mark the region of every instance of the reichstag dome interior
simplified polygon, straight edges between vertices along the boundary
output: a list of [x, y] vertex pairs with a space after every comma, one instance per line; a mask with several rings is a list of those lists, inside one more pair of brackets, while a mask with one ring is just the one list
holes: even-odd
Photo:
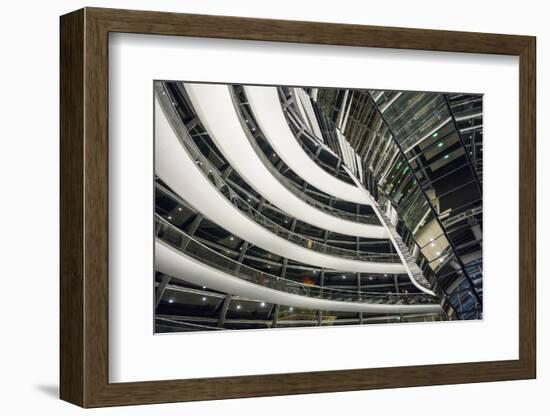
[[483, 319], [482, 252], [482, 94], [220, 84], [154, 81], [155, 198], [155, 260], [154, 283], [156, 333], [285, 328]]

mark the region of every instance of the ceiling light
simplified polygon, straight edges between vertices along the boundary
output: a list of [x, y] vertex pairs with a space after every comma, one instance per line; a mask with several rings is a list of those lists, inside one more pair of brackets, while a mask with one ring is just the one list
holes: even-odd
[[441, 253], [440, 251], [437, 251], [436, 254], [437, 255], [439, 256]]
[[233, 241], [234, 239], [233, 235], [232, 237], [231, 235], [230, 240]]
[[261, 302], [260, 306], [263, 307], [265, 307], [265, 302]]
[[207, 298], [206, 297], [202, 297], [202, 300], [203, 302], [206, 301]]
[[431, 247], [434, 247], [436, 245], [433, 243], [431, 243]]
[[438, 147], [442, 147], [443, 146], [443, 142], [439, 142], [438, 145]]
[[174, 299], [169, 299], [168, 301], [169, 303], [173, 303], [174, 301]]
[[236, 305], [236, 309], [239, 310], [241, 309], [241, 305], [237, 304], [239, 305]]
[[180, 207], [178, 207], [178, 211], [180, 211], [181, 213], [182, 209], [181, 207]]
[[167, 219], [170, 220], [173, 218], [170, 216], [168, 216]]
[[293, 307], [291, 307], [290, 306], [289, 311], [293, 311]]
[[449, 157], [448, 153], [447, 155], [444, 156], [444, 159], [448, 159]]
[[436, 131], [433, 135], [433, 137], [437, 137], [438, 135], [438, 134]]

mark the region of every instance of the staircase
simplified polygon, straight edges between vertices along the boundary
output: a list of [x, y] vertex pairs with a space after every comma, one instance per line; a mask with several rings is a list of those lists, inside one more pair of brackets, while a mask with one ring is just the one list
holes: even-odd
[[416, 263], [416, 260], [411, 253], [387, 215], [384, 207], [389, 203], [385, 196], [378, 194], [373, 176], [365, 177], [364, 184], [346, 168], [347, 172], [352, 178], [357, 186], [363, 189], [368, 194], [374, 209], [384, 223], [386, 229], [391, 233], [391, 238], [397, 247], [398, 254], [402, 261], [404, 261], [412, 279], [425, 289], [432, 290], [432, 286], [425, 276], [420, 268]]
[[389, 217], [387, 216], [384, 208], [376, 203], [376, 208], [379, 212], [392, 237], [393, 240], [397, 246], [397, 248], [405, 262], [414, 280], [423, 287], [430, 290], [433, 288], [430, 283], [425, 277], [420, 267], [416, 264], [416, 260], [410, 252], [408, 247], [404, 243], [401, 237], [396, 230]]

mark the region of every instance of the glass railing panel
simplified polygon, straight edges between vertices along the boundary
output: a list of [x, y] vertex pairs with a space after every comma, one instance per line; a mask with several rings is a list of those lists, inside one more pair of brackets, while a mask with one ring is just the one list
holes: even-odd
[[[329, 153], [320, 143], [324, 143], [329, 144], [337, 141], [337, 139], [324, 137], [317, 138], [306, 128], [306, 124], [299, 114], [295, 107], [295, 97], [293, 102], [289, 100], [293, 95], [284, 88], [279, 88], [279, 95], [287, 123], [299, 143], [306, 153], [313, 161], [330, 174], [347, 183], [354, 185], [353, 181], [348, 174], [343, 168], [338, 168], [341, 164], [338, 157]], [[319, 120], [321, 131], [326, 135], [334, 130], [323, 126], [323, 120]], [[332, 164], [325, 162], [321, 156], [314, 153], [317, 152], [324, 153], [324, 158], [330, 159]], [[316, 108], [315, 103], [311, 102], [315, 110]], [[324, 123], [331, 123], [327, 119]]]
[[[292, 232], [273, 222], [261, 214], [231, 191], [229, 187], [224, 186], [219, 188], [220, 192], [242, 212], [251, 218], [258, 224], [269, 230], [275, 235], [300, 246], [322, 253], [351, 259], [361, 261], [366, 261], [396, 263], [401, 262], [396, 254], [391, 254], [350, 250], [324, 244], [294, 232]], [[177, 196], [161, 186], [157, 184], [156, 187], [157, 192], [174, 199], [180, 203], [184, 203]], [[212, 177], [214, 170], [210, 174]]]
[[[369, 175], [374, 175], [374, 183], [369, 182], [369, 189], [373, 195], [387, 196], [398, 209], [399, 216], [403, 221], [403, 228], [398, 231], [411, 251], [415, 248], [411, 244], [429, 234], [436, 240], [437, 250], [430, 250], [431, 244], [422, 250], [418, 249], [417, 263], [421, 263], [423, 272], [434, 275], [435, 280], [452, 264], [461, 269], [461, 261], [451, 249], [452, 245], [441, 226], [442, 222], [449, 218], [448, 223], [464, 227], [465, 219], [482, 215], [473, 204], [456, 204], [455, 200], [465, 191], [478, 203], [482, 196], [474, 190], [475, 179], [471, 172], [467, 174], [464, 169], [468, 167], [466, 153], [468, 148], [478, 176], [481, 169], [480, 157], [474, 158], [473, 152], [481, 152], [480, 138], [474, 144], [474, 129], [469, 137], [470, 148], [462, 145], [447, 105], [446, 95], [439, 93], [404, 92], [398, 96], [391, 92], [369, 91], [378, 109], [378, 116], [382, 115], [384, 125], [396, 135], [391, 139], [400, 146], [393, 160], [388, 155], [394, 147], [384, 148], [375, 138], [369, 144], [370, 137], [366, 133], [362, 136], [366, 144], [362, 153]], [[480, 115], [468, 116], [481, 109], [480, 100], [464, 97], [469, 102], [451, 111], [459, 112], [464, 119], [459, 122], [459, 127], [468, 129], [482, 124]], [[453, 187], [451, 179], [461, 178]], [[379, 169], [382, 159], [386, 167]], [[434, 212], [441, 214], [436, 219]], [[338, 103], [332, 103], [335, 107], [339, 107]], [[457, 103], [451, 100], [451, 106]], [[463, 237], [457, 230], [457, 236]], [[438, 230], [433, 230], [436, 223]]]
[[[258, 224], [269, 230], [274, 234], [303, 247], [331, 255], [364, 261], [371, 261], [397, 263], [401, 261], [396, 255], [391, 254], [371, 253], [348, 250], [319, 243], [296, 233], [291, 232], [285, 228], [267, 218], [250, 205], [249, 201], [244, 199], [228, 185], [214, 166], [209, 162], [195, 145], [189, 138], [184, 126], [178, 122], [178, 117], [170, 117], [171, 121], [177, 132], [183, 146], [195, 162], [195, 164], [216, 189], [230, 202], [237, 208]], [[366, 221], [365, 218], [369, 218], [373, 216], [352, 214], [342, 215], [340, 211], [336, 211], [341, 217], [346, 219], [355, 218], [359, 222]]]
[[424, 294], [396, 294], [392, 293], [384, 294], [365, 292], [358, 293], [355, 291], [322, 287], [295, 282], [242, 264], [210, 249], [184, 233], [159, 216], [155, 216], [157, 238], [188, 256], [225, 273], [238, 277], [249, 282], [273, 289], [303, 296], [316, 297], [324, 299], [351, 302], [391, 304], [429, 304], [438, 303], [438, 298]]
[[[256, 135], [262, 135], [255, 122], [253, 117], [246, 104], [240, 101], [239, 94], [234, 93], [235, 106], [237, 110], [241, 115], [241, 122], [243, 125], [243, 129], [249, 140], [259, 158], [261, 159], [265, 166], [288, 190], [308, 204], [333, 216], [350, 221], [376, 225], [380, 224], [376, 215], [356, 215], [358, 214], [338, 210], [331, 206], [313, 198], [312, 195], [303, 191], [288, 177], [282, 174], [274, 165], [274, 161], [270, 159], [273, 149], [262, 149], [260, 143], [266, 144], [267, 140], [263, 137], [260, 141], [249, 131], [253, 127]], [[286, 166], [279, 158], [275, 159], [283, 166]], [[287, 165], [285, 168], [288, 174], [291, 170]], [[317, 189], [316, 192], [323, 193]]]

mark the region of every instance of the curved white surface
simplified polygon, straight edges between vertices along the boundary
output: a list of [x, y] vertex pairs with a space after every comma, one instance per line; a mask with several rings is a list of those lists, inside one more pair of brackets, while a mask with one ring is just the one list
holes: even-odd
[[264, 197], [292, 216], [317, 227], [338, 233], [369, 238], [388, 238], [388, 234], [382, 225], [362, 224], [337, 218], [311, 206], [292, 193], [272, 175], [259, 158], [243, 131], [230, 94], [229, 86], [216, 84], [200, 84], [186, 83], [185, 88], [197, 114], [212, 139], [235, 170], [259, 193]]
[[300, 262], [343, 271], [354, 272], [383, 273], [406, 273], [405, 267], [400, 263], [366, 262], [332, 256], [311, 250], [297, 245], [274, 234], [256, 223], [233, 206], [208, 180], [189, 156], [170, 125], [159, 103], [155, 100], [155, 151], [156, 174], [176, 193], [208, 218], [235, 235], [266, 250]]
[[360, 189], [333, 176], [318, 165], [305, 153], [288, 125], [286, 118], [280, 103], [276, 87], [258, 86], [244, 86], [246, 95], [254, 116], [262, 132], [280, 158], [305, 181], [328, 194], [343, 200], [356, 203], [372, 205], [372, 200]]
[[[374, 205], [368, 191], [350, 171], [347, 167], [343, 167], [357, 186], [353, 186], [334, 177], [317, 165], [302, 149], [289, 127], [280, 102], [276, 87], [258, 86], [244, 86], [245, 92], [255, 118], [264, 135], [276, 152], [285, 162], [289, 166], [307, 182], [326, 192], [338, 198], [353, 202]], [[383, 226], [388, 232], [388, 236], [396, 250], [413, 285], [423, 292], [434, 295], [433, 291], [422, 286], [415, 280], [401, 252], [375, 207], [374, 210]]]
[[277, 290], [264, 287], [222, 272], [184, 255], [171, 247], [158, 240], [155, 242], [156, 262], [156, 270], [179, 279], [227, 293], [264, 301], [271, 303], [304, 308], [346, 312], [389, 313], [395, 314], [402, 313], [441, 313], [442, 309], [439, 304], [431, 305], [402, 305], [370, 304], [354, 302], [334, 301], [292, 294]]

